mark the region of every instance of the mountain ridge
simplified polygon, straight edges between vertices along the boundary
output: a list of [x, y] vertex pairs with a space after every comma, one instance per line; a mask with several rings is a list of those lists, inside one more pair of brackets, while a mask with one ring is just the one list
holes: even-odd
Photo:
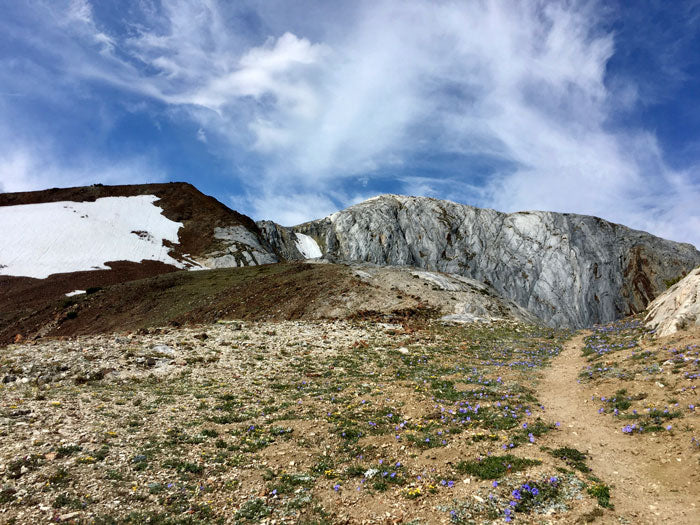
[[461, 275], [493, 285], [499, 293], [528, 309], [550, 324], [582, 327], [610, 321], [643, 310], [654, 297], [665, 290], [665, 282], [673, 279], [700, 264], [700, 253], [693, 245], [670, 241], [599, 218], [586, 215], [538, 211], [506, 213], [425, 197], [409, 197], [389, 194], [378, 196], [320, 219], [295, 226], [290, 230], [314, 237], [328, 260], [337, 260], [411, 266]]
[[164, 183], [121, 185], [107, 185], [97, 184], [89, 186], [61, 188], [53, 188], [39, 191], [8, 193], [0, 194], [0, 207], [33, 204], [41, 204], [57, 202], [93, 202], [106, 197], [129, 197], [151, 195], [158, 197], [154, 204], [162, 209], [162, 214], [169, 219], [184, 224], [178, 233], [179, 242], [171, 247], [176, 258], [181, 258], [186, 254], [194, 254], [206, 260], [208, 252], [215, 252], [219, 243], [216, 237], [216, 228], [242, 227], [253, 234], [252, 242], [265, 243], [252, 219], [231, 209], [216, 199], [201, 192], [192, 184], [184, 182]]
[[[579, 327], [611, 321], [645, 309], [648, 303], [666, 289], [666, 283], [700, 265], [700, 252], [690, 244], [670, 241], [596, 217], [577, 214], [536, 211], [506, 213], [434, 198], [382, 194], [317, 220], [286, 228], [271, 221], [254, 221], [186, 183], [157, 184], [56, 188], [35, 192], [0, 194], [0, 207], [63, 201], [94, 202], [105, 197], [157, 196], [153, 204], [162, 209], [163, 216], [182, 225], [178, 232], [178, 243], [163, 242], [173, 257], [194, 268], [224, 268], [303, 260], [314, 255], [331, 262], [402, 266], [464, 277], [484, 283], [550, 325]], [[103, 261], [112, 269], [51, 276], [44, 287], [62, 294], [89, 286], [109, 285], [180, 269], [175, 266], [155, 262]], [[32, 288], [34, 295], [43, 285], [27, 284], [26, 278], [0, 276], [4, 289], [19, 293]]]

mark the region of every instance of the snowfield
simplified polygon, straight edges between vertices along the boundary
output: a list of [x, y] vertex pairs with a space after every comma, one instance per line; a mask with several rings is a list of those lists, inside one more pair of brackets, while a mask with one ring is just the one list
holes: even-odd
[[296, 237], [296, 241], [295, 243], [297, 248], [306, 259], [317, 258], [321, 257], [322, 253], [316, 241], [311, 237], [304, 234], [299, 233], [295, 233]]
[[164, 240], [178, 244], [178, 231], [183, 225], [168, 219], [154, 203], [159, 198], [153, 195], [126, 197], [105, 197], [92, 202], [74, 202], [70, 201], [0, 207], [0, 275], [22, 276], [38, 278], [45, 278], [52, 274], [109, 268], [103, 263], [110, 261], [129, 261], [156, 260], [182, 268], [186, 266], [169, 256], [169, 248], [162, 245]]

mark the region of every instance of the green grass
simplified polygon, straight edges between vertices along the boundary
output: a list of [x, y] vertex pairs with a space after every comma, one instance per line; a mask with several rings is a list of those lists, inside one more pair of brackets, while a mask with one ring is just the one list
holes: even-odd
[[181, 473], [201, 474], [204, 469], [201, 465], [194, 463], [179, 460], [175, 459], [171, 459], [165, 461], [162, 466], [167, 468], [171, 468]]
[[266, 505], [265, 500], [258, 498], [247, 500], [235, 514], [234, 519], [238, 522], [257, 522], [263, 518], [270, 515], [272, 509]]
[[287, 474], [285, 473], [274, 480], [274, 481], [268, 488], [268, 492], [276, 491], [276, 494], [290, 494], [296, 491], [300, 487], [309, 487], [313, 485], [316, 479], [312, 476], [307, 474]]
[[57, 447], [56, 454], [56, 458], [68, 457], [72, 455], [77, 452], [80, 452], [82, 449], [82, 447], [75, 445], [68, 445], [64, 446]]
[[613, 509], [614, 507], [610, 501], [610, 488], [605, 483], [600, 482], [592, 484], [587, 490], [588, 494], [597, 499], [598, 503], [601, 507]]
[[514, 508], [515, 512], [530, 513], [537, 508], [546, 505], [559, 499], [559, 486], [544, 482], [528, 482], [527, 485], [531, 490], [520, 490], [520, 498]]
[[482, 479], [496, 479], [500, 478], [506, 474], [527, 469], [528, 467], [541, 464], [539, 460], [521, 458], [509, 454], [501, 456], [489, 456], [480, 460], [466, 461], [459, 462], [456, 467], [457, 471], [463, 474], [469, 474]]
[[548, 451], [552, 456], [563, 460], [570, 467], [585, 473], [591, 470], [586, 464], [587, 456], [583, 453], [576, 449], [571, 447], [563, 447]]

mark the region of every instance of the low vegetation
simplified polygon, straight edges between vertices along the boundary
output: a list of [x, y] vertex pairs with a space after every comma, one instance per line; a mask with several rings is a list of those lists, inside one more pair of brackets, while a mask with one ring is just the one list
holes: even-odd
[[[609, 480], [600, 480], [590, 465], [590, 454], [561, 441], [558, 423], [542, 408], [537, 395], [537, 374], [557, 356], [571, 333], [510, 323], [445, 326], [425, 316], [405, 316], [401, 325], [359, 319], [349, 322], [222, 322], [193, 329], [166, 328], [116, 336], [96, 336], [5, 347], [0, 362], [8, 373], [2, 387], [1, 444], [3, 518], [15, 523], [55, 520], [101, 523], [256, 523], [266, 519], [282, 522], [325, 523], [383, 518], [416, 523], [525, 521], [547, 514], [565, 522], [591, 512], [591, 507], [612, 508], [616, 494]], [[635, 320], [594, 331], [584, 351], [595, 369], [615, 358], [623, 375], [583, 371], [581, 382], [615, 381], [612, 395], [599, 399], [602, 417], [611, 417], [644, 433], [670, 433], [693, 410], [683, 405], [685, 394], [660, 406], [633, 384], [620, 385], [621, 377], [649, 376], [655, 363], [680, 383], [697, 373], [697, 348], [644, 350], [634, 343], [644, 332]]]

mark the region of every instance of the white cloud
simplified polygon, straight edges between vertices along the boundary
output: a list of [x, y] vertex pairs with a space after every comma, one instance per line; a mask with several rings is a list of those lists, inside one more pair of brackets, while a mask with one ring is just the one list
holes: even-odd
[[290, 33], [286, 33], [277, 39], [270, 38], [261, 46], [250, 49], [240, 60], [235, 70], [209, 79], [203, 87], [182, 95], [182, 101], [202, 106], [221, 112], [223, 107], [234, 102], [236, 98], [249, 96], [257, 99], [266, 95], [274, 96], [278, 105], [283, 107], [288, 111], [302, 117], [311, 117], [315, 112], [315, 97], [312, 89], [303, 78], [297, 78], [297, 69], [317, 63], [327, 51], [324, 45], [314, 45], [305, 39], [301, 39]]
[[38, 147], [33, 144], [19, 144], [15, 142], [10, 149], [8, 142], [0, 151], [0, 192], [34, 191], [54, 187], [78, 186], [98, 183], [111, 184], [129, 184], [166, 181], [165, 172], [149, 159], [136, 157], [123, 162], [114, 162], [83, 156], [67, 162], [61, 160], [59, 155], [49, 147]]
[[[503, 2], [492, 0], [468, 2], [379, 1], [355, 3], [335, 19], [326, 12], [284, 3], [254, 4], [263, 32], [254, 38], [237, 23], [237, 11], [225, 2], [172, 0], [144, 11], [145, 18], [120, 37], [107, 34], [96, 22], [88, 0], [73, 0], [67, 24], [80, 43], [56, 47], [70, 75], [101, 81], [161, 101], [201, 126], [196, 139], [223, 143], [235, 164], [244, 156], [254, 156], [255, 175], [243, 170], [252, 201], [246, 209], [255, 216], [277, 217], [285, 223], [308, 219], [311, 213], [324, 214], [352, 198], [337, 189], [362, 176], [371, 188], [373, 175], [390, 166], [405, 190], [508, 210], [537, 208], [593, 214], [700, 245], [697, 223], [700, 213], [691, 203], [700, 201], [697, 174], [673, 171], [664, 161], [664, 154], [651, 131], [610, 129], [608, 123], [615, 110], [633, 111], [641, 98], [634, 83], [608, 76], [607, 64], [615, 52], [614, 34], [600, 30], [609, 12], [596, 0]], [[494, 172], [474, 183], [469, 167], [454, 173], [437, 172], [434, 176], [412, 173], [411, 157], [419, 152], [493, 158]]]
[[250, 193], [245, 196], [232, 196], [229, 203], [233, 208], [258, 220], [262, 219], [274, 221], [281, 225], [290, 226], [298, 224], [314, 219], [324, 217], [338, 210], [337, 204], [327, 194], [310, 192], [298, 192], [283, 194], [275, 192], [259, 192]]
[[70, 18], [86, 24], [93, 24], [93, 14], [92, 7], [88, 0], [71, 0], [67, 13]]

